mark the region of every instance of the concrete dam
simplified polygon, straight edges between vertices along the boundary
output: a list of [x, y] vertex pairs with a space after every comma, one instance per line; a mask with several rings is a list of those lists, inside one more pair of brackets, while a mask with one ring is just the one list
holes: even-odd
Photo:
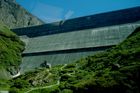
[[140, 7], [136, 7], [132, 8], [120, 10], [104, 13], [87, 16], [83, 17], [66, 20], [58, 22], [51, 23], [37, 26], [23, 28], [19, 28], [13, 29], [12, 30], [20, 36], [21, 40], [25, 42], [26, 44], [25, 50], [22, 54], [23, 58], [21, 66], [21, 71], [24, 72], [29, 71], [27, 70], [32, 70], [40, 66], [40, 64], [41, 64], [46, 61], [53, 66], [56, 65], [61, 64], [65, 64], [70, 63], [90, 55], [92, 55], [110, 48], [122, 42], [130, 35], [139, 27], [140, 27]]

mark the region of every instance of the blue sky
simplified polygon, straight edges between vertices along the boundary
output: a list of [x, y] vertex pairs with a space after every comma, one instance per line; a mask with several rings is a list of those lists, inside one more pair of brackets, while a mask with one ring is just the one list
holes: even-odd
[[140, 6], [140, 0], [16, 0], [19, 4], [31, 13], [47, 23], [48, 23], [61, 20], [69, 19], [78, 17], [83, 16], [95, 14], [105, 12], [116, 10], [127, 8], [138, 6]]

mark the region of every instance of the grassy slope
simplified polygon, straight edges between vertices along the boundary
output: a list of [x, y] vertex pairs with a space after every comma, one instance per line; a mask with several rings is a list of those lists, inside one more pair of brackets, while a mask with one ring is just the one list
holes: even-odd
[[[31, 91], [30, 93], [140, 93], [140, 32], [138, 31], [134, 34], [123, 42], [110, 50], [100, 53], [96, 55], [87, 57], [76, 62], [72, 64], [66, 65], [68, 66], [63, 66], [63, 70], [61, 66], [57, 66], [52, 68], [49, 72], [45, 73], [42, 73], [47, 69], [43, 69], [33, 72], [27, 73], [27, 74], [13, 80], [12, 87], [16, 87], [19, 89], [30, 89], [30, 87], [46, 86], [47, 85], [55, 84], [56, 81], [60, 79], [60, 85], [49, 89], [44, 89]], [[48, 78], [44, 78], [47, 77], [48, 73], [51, 73], [52, 77], [50, 79]], [[20, 82], [25, 82], [21, 84]], [[35, 81], [35, 84], [32, 82]], [[21, 85], [20, 86], [20, 87], [17, 86]]]
[[[21, 61], [21, 52], [23, 51], [24, 47], [24, 43], [21, 41], [20, 41], [18, 37], [4, 25], [1, 22], [0, 24], [0, 87], [3, 86], [3, 79], [8, 79], [9, 77], [11, 71], [12, 73], [12, 71], [17, 69]], [[10, 71], [9, 72], [9, 73], [6, 72]]]

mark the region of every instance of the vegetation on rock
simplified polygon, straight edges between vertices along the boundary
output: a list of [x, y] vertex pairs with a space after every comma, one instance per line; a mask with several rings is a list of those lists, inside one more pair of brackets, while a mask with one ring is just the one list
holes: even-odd
[[19, 66], [21, 62], [21, 53], [24, 49], [24, 43], [21, 41], [20, 40], [18, 36], [9, 30], [6, 26], [1, 23], [0, 24], [0, 87], [2, 87], [6, 85], [6, 83], [4, 83], [5, 79], [9, 79], [11, 75], [14, 75], [17, 71], [19, 68]]

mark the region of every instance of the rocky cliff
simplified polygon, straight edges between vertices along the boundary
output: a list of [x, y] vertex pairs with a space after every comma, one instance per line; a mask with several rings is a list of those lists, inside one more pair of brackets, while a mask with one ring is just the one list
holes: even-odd
[[42, 21], [36, 17], [27, 12], [27, 11], [15, 2], [15, 0], [0, 0], [0, 21], [1, 21], [9, 27], [12, 28], [24, 27], [29, 26], [38, 25], [43, 24], [43, 21]]

